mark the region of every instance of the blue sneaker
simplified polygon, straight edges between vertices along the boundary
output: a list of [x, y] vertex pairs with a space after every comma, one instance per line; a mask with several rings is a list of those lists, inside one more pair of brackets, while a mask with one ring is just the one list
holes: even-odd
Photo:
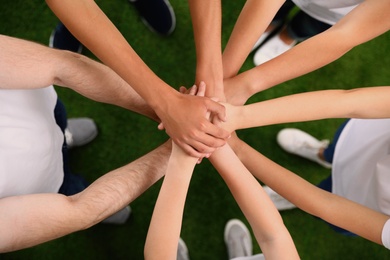
[[167, 0], [128, 0], [137, 10], [142, 20], [147, 27], [152, 31], [165, 36], [170, 35], [174, 31], [176, 24], [176, 19], [174, 11], [169, 1]]
[[53, 48], [71, 51], [74, 52], [81, 53], [82, 51], [83, 46], [82, 45], [69, 31], [62, 23], [58, 23], [58, 24], [51, 34], [49, 41], [49, 46]]

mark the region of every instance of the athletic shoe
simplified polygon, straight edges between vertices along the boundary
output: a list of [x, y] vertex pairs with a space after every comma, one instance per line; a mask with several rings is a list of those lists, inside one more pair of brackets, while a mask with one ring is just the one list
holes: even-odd
[[287, 128], [280, 131], [277, 136], [277, 141], [280, 146], [286, 151], [293, 154], [297, 155], [310, 160], [316, 162], [326, 168], [331, 168], [331, 163], [321, 159], [318, 155], [320, 149], [325, 149], [329, 144], [329, 140], [318, 140], [312, 136], [298, 129], [291, 128]]
[[294, 41], [290, 44], [285, 44], [281, 39], [279, 35], [281, 34], [277, 34], [271, 38], [260, 47], [256, 52], [254, 56], [254, 64], [257, 66], [270, 60], [276, 57], [290, 49], [298, 42]]
[[263, 186], [264, 191], [266, 192], [275, 206], [279, 211], [292, 209], [295, 208], [296, 208], [296, 206], [284, 198], [269, 187], [267, 186]]
[[127, 221], [131, 213], [131, 209], [130, 206], [126, 206], [126, 207], [120, 210], [104, 220], [100, 223], [107, 224], [114, 224], [118, 225], [123, 224]]
[[236, 258], [234, 257], [252, 256], [252, 242], [251, 235], [244, 223], [237, 219], [233, 219], [228, 221], [225, 227], [224, 236], [225, 243], [227, 247], [229, 259]]
[[58, 24], [51, 34], [49, 41], [49, 46], [53, 48], [64, 50], [66, 50], [74, 52], [81, 53], [82, 51], [83, 46], [82, 45], [69, 31], [62, 23], [58, 23]]
[[178, 248], [177, 255], [177, 260], [189, 260], [188, 248], [187, 247], [184, 241], [184, 240], [181, 239], [183, 238], [179, 238]]
[[276, 33], [280, 30], [283, 25], [283, 23], [278, 23], [280, 24], [275, 24], [272, 30], [265, 32], [261, 35], [254, 45], [252, 49], [253, 52], [256, 49], [267, 40]]
[[78, 147], [86, 144], [90, 142], [97, 136], [98, 132], [97, 127], [93, 120], [89, 118], [73, 118], [67, 120], [67, 127], [65, 130], [65, 137], [66, 143], [68, 148]]
[[170, 35], [174, 31], [176, 24], [176, 19], [174, 11], [169, 1], [167, 0], [129, 0], [130, 3], [134, 5], [138, 12], [144, 24], [152, 31], [165, 36]]

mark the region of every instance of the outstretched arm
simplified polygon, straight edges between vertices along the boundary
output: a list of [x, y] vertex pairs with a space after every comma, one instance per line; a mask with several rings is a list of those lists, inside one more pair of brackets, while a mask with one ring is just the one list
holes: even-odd
[[189, 185], [197, 159], [186, 154], [177, 146], [173, 143], [172, 148], [172, 153], [168, 163], [167, 169], [161, 189], [155, 205], [146, 240], [144, 251], [145, 259], [149, 260], [154, 259], [176, 259], [177, 253], [177, 248], [181, 229], [184, 206]]
[[252, 49], [255, 43], [271, 22], [277, 12], [284, 2], [286, 0], [276, 0], [272, 1], [262, 0], [247, 0], [236, 22], [227, 44], [223, 52], [223, 61], [224, 79], [234, 77], [236, 75]]
[[189, 4], [193, 27], [196, 51], [196, 75], [195, 84], [199, 85], [201, 81], [205, 82], [207, 86], [206, 95], [208, 97], [215, 97], [222, 98], [224, 94], [223, 89], [223, 72], [222, 63], [221, 40], [221, 0], [212, 0], [208, 1], [196, 0], [188, 0]]
[[127, 109], [147, 116], [157, 121], [159, 120], [154, 112], [150, 107], [139, 95], [135, 90], [113, 71], [108, 67], [91, 59], [79, 54], [66, 51], [56, 50], [40, 44], [16, 38], [0, 35], [1, 54], [0, 65], [2, 69], [0, 73], [0, 88], [15, 89], [30, 89], [46, 87], [50, 85], [56, 85], [69, 88], [81, 94], [90, 99], [123, 107]]
[[9, 197], [0, 199], [0, 252], [8, 252], [34, 246], [89, 227], [98, 223], [116, 212], [130, 203], [164, 175], [171, 150], [171, 140], [151, 152], [125, 166], [112, 171], [102, 176], [81, 192], [73, 196], [68, 197], [58, 194], [34, 194]]
[[[197, 159], [184, 153], [182, 149], [172, 142], [172, 152], [168, 162], [167, 171], [156, 202], [148, 232], [144, 250], [145, 259], [176, 259], [177, 253], [177, 248], [180, 235], [184, 206], [189, 185]], [[189, 91], [189, 95], [195, 95], [204, 96], [205, 92], [205, 84], [203, 83], [198, 88], [195, 84]]]
[[228, 186], [234, 197], [250, 224], [261, 249], [267, 259], [300, 259], [292, 239], [279, 213], [270, 199], [264, 191], [259, 183], [245, 167], [230, 147], [227, 145], [215, 151], [210, 159], [214, 166], [223, 178]]
[[325, 191], [311, 184], [297, 175], [270, 160], [242, 141], [237, 138], [232, 138], [231, 143], [235, 152], [243, 163], [255, 177], [263, 182], [285, 198], [301, 209], [330, 223], [352, 232], [362, 237], [379, 244], [383, 244], [381, 238], [383, 228], [386, 222], [390, 217], [381, 213], [372, 210], [366, 207], [331, 193]]
[[390, 86], [374, 87], [360, 88], [348, 90], [323, 90], [290, 95], [243, 106], [233, 106], [229, 104], [225, 104], [229, 120], [223, 125], [227, 130], [232, 131], [240, 129], [283, 123], [308, 121], [329, 118], [386, 118], [390, 117], [390, 109], [388, 99], [390, 92]]
[[238, 75], [227, 83], [229, 90], [229, 94], [226, 94], [227, 100], [236, 99], [234, 95], [240, 95], [241, 100], [234, 103], [241, 105], [245, 103], [249, 97], [256, 93], [313, 71], [326, 65], [336, 60], [353, 48], [378, 36], [386, 32], [390, 29], [390, 18], [386, 12], [390, 7], [390, 2], [385, 0], [365, 0], [333, 26], [327, 30], [302, 42], [286, 52], [267, 62]]
[[111, 68], [130, 85], [147, 103], [153, 109], [164, 126], [169, 136], [189, 154], [196, 157], [202, 157], [226, 143], [229, 133], [209, 122], [204, 116], [211, 111], [224, 121], [225, 115], [224, 107], [208, 98], [183, 95], [161, 80], [142, 60], [131, 47], [126, 40], [93, 0], [46, 0], [47, 4], [73, 35], [97, 56], [100, 60]]

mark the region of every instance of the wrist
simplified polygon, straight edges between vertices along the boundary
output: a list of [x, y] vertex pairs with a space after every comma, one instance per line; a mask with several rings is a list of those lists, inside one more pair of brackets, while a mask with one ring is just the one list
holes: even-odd
[[151, 98], [147, 101], [150, 106], [155, 112], [159, 118], [161, 113], [165, 113], [168, 109], [169, 104], [175, 99], [179, 93], [174, 89], [167, 85], [165, 85], [169, 87], [167, 89], [165, 86], [164, 90], [156, 91], [158, 92], [153, 95], [151, 95]]
[[223, 73], [222, 69], [221, 64], [210, 64], [207, 66], [198, 66], [196, 70], [196, 75], [195, 84], [198, 85], [201, 81], [205, 82], [206, 86], [206, 96], [211, 97], [219, 97], [219, 98], [224, 96], [223, 81]]

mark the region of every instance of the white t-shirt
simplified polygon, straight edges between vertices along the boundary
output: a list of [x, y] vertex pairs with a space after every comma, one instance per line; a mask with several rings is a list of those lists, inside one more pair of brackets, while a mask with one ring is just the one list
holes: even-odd
[[49, 192], [57, 192], [63, 181], [63, 163], [61, 150], [64, 138], [61, 130], [55, 122], [54, 113], [54, 109], [57, 99], [57, 95], [52, 85], [46, 88], [31, 90], [10, 90], [0, 89], [0, 198], [15, 195]]
[[390, 215], [390, 119], [351, 119], [347, 124], [341, 134], [336, 146], [332, 168], [332, 179], [333, 183], [332, 192], [346, 198], [385, 214]]
[[292, 0], [300, 9], [312, 17], [318, 20], [328, 24], [333, 25], [336, 23], [348, 13], [355, 7], [364, 0]]

